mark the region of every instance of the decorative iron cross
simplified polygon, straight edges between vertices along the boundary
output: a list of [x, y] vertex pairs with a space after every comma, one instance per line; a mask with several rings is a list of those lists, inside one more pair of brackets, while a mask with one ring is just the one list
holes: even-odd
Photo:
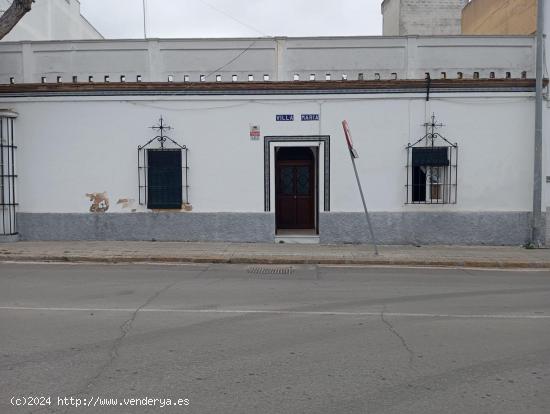
[[162, 116], [161, 116], [157, 125], [150, 127], [152, 129], [161, 133], [154, 138], [158, 140], [160, 144], [162, 149], [164, 148], [164, 144], [169, 137], [163, 132], [172, 130], [172, 127], [169, 126], [165, 126], [164, 123]]
[[432, 140], [432, 146], [434, 145], [434, 141], [437, 137], [437, 133], [435, 132], [436, 128], [440, 128], [444, 126], [444, 124], [440, 123], [436, 123], [436, 120], [435, 113], [433, 113], [431, 118], [431, 122], [428, 122], [424, 123], [424, 125], [426, 129], [426, 138]]

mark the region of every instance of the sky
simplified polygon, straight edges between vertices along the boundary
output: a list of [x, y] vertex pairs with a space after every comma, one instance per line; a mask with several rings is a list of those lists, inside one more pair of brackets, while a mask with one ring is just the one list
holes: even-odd
[[[147, 37], [171, 38], [186, 37], [246, 37], [269, 36], [322, 36], [355, 35], [382, 35], [381, 0], [147, 0]], [[107, 38], [144, 38], [143, 17], [143, 0], [80, 0], [82, 14]]]

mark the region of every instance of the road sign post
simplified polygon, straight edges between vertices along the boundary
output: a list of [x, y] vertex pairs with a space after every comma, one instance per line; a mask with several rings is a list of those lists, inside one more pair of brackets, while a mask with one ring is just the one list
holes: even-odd
[[364, 209], [366, 219], [370, 233], [375, 252], [375, 256], [379, 254], [376, 240], [373, 230], [370, 218], [367, 207], [365, 198], [357, 169], [355, 159], [359, 157], [359, 156], [353, 145], [353, 143], [349, 126], [345, 119], [342, 123], [351, 159], [357, 182], [358, 186]]

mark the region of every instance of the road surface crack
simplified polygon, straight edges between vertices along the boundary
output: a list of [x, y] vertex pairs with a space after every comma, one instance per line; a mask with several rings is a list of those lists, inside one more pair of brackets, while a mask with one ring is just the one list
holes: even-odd
[[135, 321], [139, 312], [153, 301], [161, 294], [172, 287], [180, 281], [176, 281], [165, 286], [146, 299], [146, 301], [139, 306], [133, 311], [131, 316], [121, 324], [119, 328], [121, 334], [114, 340], [109, 352], [109, 358], [107, 362], [103, 364], [97, 373], [87, 381], [86, 385], [80, 390], [72, 395], [78, 395], [83, 393], [99, 379], [103, 374], [115, 361], [119, 356], [119, 349], [123, 341], [127, 336], [132, 328], [133, 324]]
[[399, 339], [402, 345], [407, 352], [409, 356], [409, 366], [413, 366], [415, 355], [414, 351], [411, 348], [405, 339], [395, 328], [392, 323], [387, 320], [384, 316], [385, 310], [385, 306], [380, 313], [380, 318], [383, 323], [387, 326], [389, 331]]
[[[151, 295], [140, 305], [133, 311], [130, 317], [119, 326], [120, 334], [112, 343], [109, 353], [109, 360], [101, 366], [96, 374], [87, 381], [85, 385], [75, 392], [66, 397], [75, 397], [83, 394], [87, 394], [87, 390], [100, 378], [115, 361], [119, 356], [119, 350], [122, 343], [131, 330], [139, 312], [150, 304], [163, 293], [178, 284], [181, 280], [176, 280], [176, 281], [168, 284]], [[199, 277], [210, 269], [209, 265], [198, 273], [197, 277]]]

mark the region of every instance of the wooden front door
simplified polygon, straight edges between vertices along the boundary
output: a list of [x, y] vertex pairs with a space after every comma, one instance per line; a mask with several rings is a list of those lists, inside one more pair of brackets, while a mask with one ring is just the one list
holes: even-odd
[[289, 148], [280, 148], [277, 155], [276, 170], [276, 223], [277, 229], [315, 229], [315, 173], [313, 153], [309, 148]]

